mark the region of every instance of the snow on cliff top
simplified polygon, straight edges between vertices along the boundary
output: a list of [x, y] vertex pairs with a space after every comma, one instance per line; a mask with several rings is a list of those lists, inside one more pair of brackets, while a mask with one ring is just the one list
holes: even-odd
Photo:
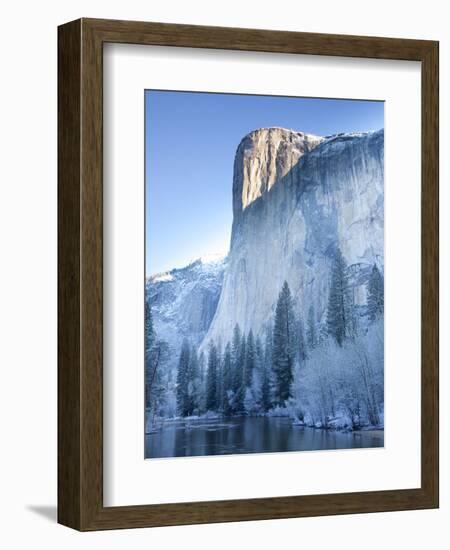
[[344, 132], [322, 136], [315, 134], [289, 128], [278, 126], [272, 126], [270, 127], [263, 127], [257, 128], [249, 132], [241, 139], [241, 143], [247, 138], [259, 133], [270, 132], [277, 132], [291, 134], [323, 141], [324, 142], [335, 140], [339, 138], [354, 138], [361, 137], [383, 131], [385, 129], [382, 128], [378, 130], [355, 132]]
[[176, 274], [187, 270], [191, 270], [197, 267], [207, 272], [214, 271], [221, 269], [227, 257], [227, 253], [221, 252], [206, 254], [187, 263], [187, 265], [179, 268], [175, 268], [169, 271], [154, 274], [146, 278], [147, 281], [153, 283], [160, 283], [173, 281]]
[[173, 280], [173, 276], [170, 272], [167, 272], [163, 273], [151, 276], [148, 279], [155, 283], [158, 282], [165, 282]]
[[244, 137], [249, 136], [256, 133], [269, 132], [273, 131], [283, 133], [291, 133], [303, 136], [308, 136], [317, 138], [321, 138], [322, 136], [317, 135], [310, 133], [304, 132], [300, 130], [278, 126], [271, 126], [269, 127], [263, 127], [257, 128], [247, 133]]

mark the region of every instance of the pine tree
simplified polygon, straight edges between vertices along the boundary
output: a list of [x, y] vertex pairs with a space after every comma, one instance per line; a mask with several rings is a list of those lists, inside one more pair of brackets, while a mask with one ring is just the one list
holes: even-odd
[[230, 402], [229, 398], [232, 387], [232, 358], [231, 347], [230, 343], [227, 343], [224, 354], [222, 370], [223, 386], [223, 393], [222, 408], [225, 415], [230, 415], [232, 411]]
[[223, 357], [221, 351], [221, 346], [217, 344], [216, 348], [217, 352], [217, 362], [216, 385], [216, 411], [223, 411], [224, 390], [223, 377]]
[[318, 339], [316, 322], [315, 313], [313, 305], [310, 305], [308, 312], [307, 335], [306, 334], [308, 349], [311, 350], [316, 347]]
[[261, 408], [263, 412], [267, 412], [271, 408], [272, 402], [271, 404], [270, 381], [270, 376], [268, 366], [264, 363], [262, 368], [261, 391]]
[[[264, 348], [260, 336], [257, 336], [255, 343], [255, 367], [253, 371], [252, 384], [252, 390], [256, 401], [257, 407], [260, 411], [265, 412], [269, 409], [264, 409], [264, 391], [265, 371], [266, 373], [265, 365]], [[269, 391], [269, 385], [267, 385], [266, 391]]]
[[155, 339], [155, 333], [153, 323], [153, 318], [150, 304], [148, 300], [146, 300], [145, 305], [145, 320], [144, 327], [145, 335], [144, 333], [145, 339], [145, 352], [147, 353], [150, 351]]
[[263, 365], [262, 388], [262, 407], [264, 412], [266, 412], [272, 408], [274, 391], [275, 387], [273, 369], [272, 371], [273, 357], [273, 328], [267, 327], [264, 346], [264, 360]]
[[190, 347], [188, 341], [184, 338], [182, 345], [178, 364], [176, 393], [177, 409], [180, 416], [187, 416], [190, 410], [188, 384], [189, 386], [189, 375], [190, 353]]
[[188, 415], [194, 414], [194, 412], [199, 410], [201, 393], [201, 386], [199, 368], [199, 362], [197, 352], [193, 345], [190, 351], [189, 365], [187, 378], [188, 402], [187, 408], [188, 410]]
[[154, 329], [151, 308], [149, 302], [145, 301], [144, 337], [145, 388], [145, 405], [147, 409], [151, 410], [151, 414], [154, 418], [159, 412], [164, 403], [166, 395], [161, 367], [168, 357], [168, 346], [166, 342], [157, 339], [156, 333]]
[[198, 358], [198, 362], [199, 376], [201, 384], [204, 384], [205, 380], [206, 361], [204, 352], [203, 351], [199, 354]]
[[232, 408], [234, 413], [243, 411], [243, 400], [244, 396], [243, 392], [243, 388], [245, 361], [245, 338], [242, 334], [239, 326], [237, 323], [234, 328], [231, 350], [232, 364], [232, 379], [233, 401]]
[[255, 366], [256, 358], [256, 353], [255, 342], [252, 330], [250, 330], [246, 341], [245, 352], [245, 359], [244, 382], [244, 386], [249, 387], [252, 382], [252, 377]]
[[302, 363], [306, 360], [307, 356], [307, 351], [305, 339], [303, 322], [301, 318], [299, 318], [298, 323], [298, 335], [297, 340], [298, 358], [300, 363]]
[[216, 411], [219, 405], [218, 401], [217, 390], [218, 384], [217, 386], [218, 364], [219, 360], [216, 345], [211, 342], [209, 350], [208, 363], [208, 368], [206, 378], [206, 409], [212, 411]]
[[244, 334], [243, 333], [241, 339], [240, 344], [239, 357], [238, 361], [240, 366], [240, 370], [241, 386], [245, 384], [244, 375], [246, 359], [246, 338]]
[[264, 351], [262, 342], [260, 337], [259, 335], [256, 339], [255, 348], [256, 352], [257, 364], [260, 368], [263, 366], [264, 360]]
[[267, 366], [271, 369], [272, 365], [273, 353], [273, 329], [271, 326], [267, 328], [265, 337], [264, 350], [264, 361]]
[[151, 407], [151, 393], [152, 385], [156, 373], [153, 372], [154, 366], [152, 363], [152, 358], [155, 341], [155, 334], [153, 325], [153, 321], [151, 309], [149, 301], [145, 300], [144, 339], [144, 344], [145, 348], [144, 352], [145, 370], [145, 399], [146, 407]]
[[339, 248], [337, 248], [331, 272], [331, 280], [327, 313], [327, 328], [328, 334], [332, 336], [341, 347], [347, 335], [350, 327], [349, 292], [347, 274], [347, 266], [345, 261]]
[[374, 263], [368, 283], [367, 296], [368, 294], [367, 303], [368, 318], [372, 321], [384, 314], [384, 279], [375, 263]]
[[295, 321], [291, 293], [286, 280], [279, 295], [276, 307], [273, 335], [273, 369], [275, 377], [274, 384], [274, 399], [276, 404], [283, 406], [286, 400], [292, 397], [292, 392], [293, 370], [295, 355]]
[[241, 334], [240, 345], [238, 354], [237, 367], [235, 373], [235, 380], [239, 385], [236, 390], [234, 398], [234, 406], [235, 412], [240, 413], [244, 411], [244, 400], [246, 387], [245, 384], [245, 378], [246, 348], [246, 339], [244, 334]]
[[242, 384], [243, 377], [242, 374], [243, 366], [241, 363], [241, 341], [242, 337], [239, 325], [237, 323], [234, 328], [233, 334], [232, 351], [232, 388], [235, 393], [239, 390]]
[[206, 361], [204, 352], [202, 351], [198, 357], [199, 381], [199, 403], [198, 401], [199, 412], [204, 412], [206, 404], [205, 399], [206, 390], [205, 392], [206, 380]]

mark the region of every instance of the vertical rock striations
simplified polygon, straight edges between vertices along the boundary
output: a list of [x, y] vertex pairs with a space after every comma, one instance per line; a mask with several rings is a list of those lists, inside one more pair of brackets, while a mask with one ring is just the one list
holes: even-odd
[[231, 338], [233, 327], [237, 322], [245, 333], [252, 328], [255, 334], [262, 332], [272, 318], [277, 297], [284, 281], [288, 282], [295, 301], [305, 315], [312, 304], [318, 320], [324, 319], [328, 296], [330, 261], [334, 250], [339, 246], [350, 268], [357, 303], [364, 304], [366, 276], [374, 262], [383, 270], [384, 171], [383, 167], [384, 133], [345, 134], [324, 138], [279, 128], [255, 130], [242, 140], [236, 152], [233, 183], [233, 223], [231, 245], [217, 308], [201, 348], [212, 339], [225, 342]]

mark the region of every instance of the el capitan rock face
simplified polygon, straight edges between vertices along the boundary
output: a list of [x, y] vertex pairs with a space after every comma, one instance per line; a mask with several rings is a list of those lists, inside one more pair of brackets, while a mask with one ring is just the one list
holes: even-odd
[[227, 259], [210, 262], [197, 261], [187, 267], [149, 278], [146, 295], [152, 306], [155, 326], [159, 337], [169, 342], [176, 362], [183, 337], [187, 336], [205, 352], [211, 339], [224, 345], [230, 339], [236, 322], [245, 333], [252, 328], [256, 336], [264, 331], [272, 319], [277, 298], [284, 281], [287, 280], [297, 307], [305, 322], [308, 309], [312, 304], [318, 324], [325, 320], [328, 297], [331, 258], [336, 247], [340, 248], [348, 265], [356, 303], [364, 306], [366, 302], [366, 283], [373, 264], [377, 264], [382, 272], [384, 267], [383, 237], [384, 179], [383, 161], [384, 149], [384, 132], [357, 134], [342, 134], [324, 138], [281, 128], [269, 128], [254, 131], [243, 138], [236, 151], [233, 182], [233, 223], [230, 250]]
[[210, 340], [225, 342], [231, 339], [234, 326], [237, 322], [245, 333], [252, 328], [256, 335], [263, 331], [272, 317], [277, 298], [284, 281], [288, 283], [296, 303], [305, 314], [312, 304], [318, 321], [324, 321], [328, 293], [331, 258], [336, 247], [340, 248], [349, 267], [356, 304], [364, 305], [366, 301], [366, 280], [371, 267], [375, 262], [383, 272], [384, 262], [383, 244], [384, 172], [383, 166], [384, 144], [384, 131], [360, 134], [343, 134], [324, 138], [278, 128], [255, 130], [241, 141], [235, 157], [233, 185], [233, 224], [230, 250], [217, 309], [201, 348], [205, 349]]
[[[378, 447], [384, 445], [384, 131], [340, 134], [322, 137], [277, 127], [256, 129], [241, 140], [235, 153], [233, 179], [229, 178], [228, 204], [202, 206], [199, 221], [215, 222], [222, 208], [233, 208], [229, 251], [225, 257], [202, 257], [185, 266], [149, 277], [145, 284], [145, 353], [146, 458], [323, 449], [342, 447], [334, 433], [330, 441], [322, 439], [331, 429], [355, 432], [350, 439], [346, 433], [344, 447]], [[215, 164], [209, 165], [209, 185], [221, 185]], [[314, 432], [293, 428], [291, 424], [324, 431], [317, 447]], [[363, 442], [356, 432], [362, 430], [380, 435]], [[206, 204], [197, 185], [192, 198], [199, 205]], [[174, 220], [175, 238], [187, 226]], [[235, 429], [242, 431], [242, 439], [236, 447]], [[199, 163], [208, 162], [201, 146]], [[282, 427], [275, 416], [287, 417]]]

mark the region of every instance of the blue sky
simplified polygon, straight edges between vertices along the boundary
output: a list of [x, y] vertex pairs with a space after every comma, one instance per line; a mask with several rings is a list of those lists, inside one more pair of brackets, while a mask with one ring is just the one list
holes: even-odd
[[146, 173], [146, 276], [182, 266], [203, 255], [228, 251], [232, 219], [232, 183], [234, 154], [241, 139], [252, 130], [262, 127], [278, 126], [323, 136], [341, 132], [377, 130], [384, 127], [384, 102], [306, 98], [156, 91], [146, 90], [145, 95], [146, 134], [145, 139]]

